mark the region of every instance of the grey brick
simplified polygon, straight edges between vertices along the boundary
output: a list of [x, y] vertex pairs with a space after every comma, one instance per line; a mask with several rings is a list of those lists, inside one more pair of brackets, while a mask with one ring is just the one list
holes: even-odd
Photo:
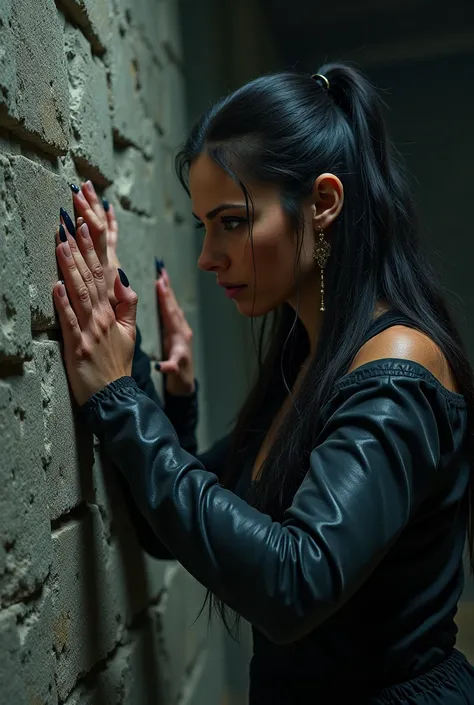
[[34, 592], [46, 580], [52, 559], [52, 551], [45, 479], [41, 463], [41, 449], [43, 438], [43, 426], [40, 381], [32, 362], [26, 362], [16, 375], [0, 380], [0, 436], [2, 440], [2, 449], [0, 465], [0, 482], [2, 489], [0, 496], [0, 604], [7, 605]]
[[16, 604], [0, 613], [0, 652], [2, 656], [0, 663], [0, 684], [1, 702], [7, 705], [56, 705], [58, 701], [54, 677], [54, 665], [51, 645], [52, 623], [51, 596], [44, 588], [42, 593], [27, 604]]
[[174, 702], [183, 689], [185, 676], [189, 665], [195, 660], [197, 653], [203, 646], [205, 640], [207, 627], [206, 620], [206, 609], [198, 622], [194, 623], [205, 596], [205, 590], [178, 564], [173, 564], [168, 568], [167, 589], [159, 606], [151, 608], [151, 613], [155, 615], [157, 630], [161, 627], [164, 653], [159, 657], [163, 660], [162, 671], [166, 674], [167, 684], [170, 700]]
[[106, 69], [101, 60], [92, 56], [90, 46], [82, 33], [75, 28], [69, 27], [65, 33], [66, 49], [70, 90], [72, 133], [72, 155], [79, 169], [85, 174], [99, 183], [108, 184], [113, 180], [113, 149], [112, 128], [109, 109]]
[[123, 207], [128, 210], [134, 210], [143, 214], [152, 215], [154, 208], [153, 196], [156, 189], [156, 183], [154, 177], [155, 170], [153, 161], [147, 160], [140, 151], [133, 147], [129, 147], [117, 153], [116, 161], [117, 167], [117, 176], [114, 185], [114, 190]]
[[57, 659], [56, 676], [59, 697], [63, 699], [70, 693], [80, 675], [87, 672], [99, 661], [105, 658], [116, 646], [123, 632], [124, 615], [120, 610], [115, 577], [112, 570], [111, 554], [98, 508], [90, 505], [80, 518], [70, 520], [53, 533], [54, 560], [49, 581], [52, 593], [54, 617], [54, 647]]
[[116, 153], [116, 177], [113, 187], [113, 199], [118, 199], [124, 209], [134, 211], [151, 216], [161, 215], [164, 210], [164, 175], [163, 148], [161, 138], [155, 133], [152, 137], [152, 142], [150, 146], [150, 157], [145, 157], [142, 152], [131, 146]]
[[167, 62], [163, 68], [161, 75], [161, 81], [163, 84], [163, 93], [165, 97], [163, 104], [161, 113], [162, 117], [162, 125], [167, 143], [171, 145], [173, 149], [177, 148], [187, 137], [188, 128], [186, 119], [187, 115], [184, 79], [178, 67], [173, 62]]
[[166, 103], [165, 87], [163, 79], [163, 63], [160, 62], [146, 43], [137, 36], [134, 43], [138, 63], [140, 92], [146, 115], [151, 118], [156, 128], [163, 132], [163, 120]]
[[5, 61], [0, 62], [0, 123], [53, 154], [63, 154], [68, 150], [69, 130], [69, 105], [67, 79], [61, 25], [55, 3], [51, 0], [40, 2], [33, 0], [3, 0], [0, 7], [0, 44]]
[[163, 42], [163, 31], [160, 27], [160, 11], [159, 6], [162, 0], [117, 0], [118, 15], [122, 23], [128, 32], [132, 32], [134, 36], [134, 42], [145, 42], [148, 47], [160, 64], [164, 63], [165, 56]]
[[152, 630], [152, 626], [149, 622], [139, 630], [135, 630], [130, 635], [133, 641], [118, 648], [90, 685], [82, 684], [70, 694], [64, 705], [164, 705], [170, 701], [166, 699], [159, 668], [156, 639]]
[[145, 120], [145, 113], [140, 99], [139, 84], [139, 67], [137, 57], [132, 45], [132, 35], [127, 34], [127, 26], [123, 19], [119, 17], [113, 22], [110, 49], [105, 57], [109, 70], [111, 91], [110, 96], [112, 112], [112, 122], [115, 139], [118, 143], [131, 144], [144, 149], [145, 143], [143, 128]]
[[73, 413], [68, 383], [59, 342], [47, 341], [33, 343], [34, 355], [41, 383], [44, 423], [43, 464], [46, 473], [51, 521], [72, 509], [84, 500], [93, 498], [91, 472], [93, 463], [92, 438], [77, 421]]
[[14, 175], [14, 185], [18, 201], [18, 210], [17, 217], [21, 223], [25, 239], [25, 246], [27, 258], [31, 314], [31, 324], [34, 329], [45, 329], [59, 326], [53, 302], [52, 291], [54, 285], [60, 277], [55, 252], [55, 235], [59, 222], [59, 208], [64, 207], [73, 216], [71, 192], [65, 180], [25, 157], [10, 157]]
[[117, 251], [119, 259], [130, 281], [131, 286], [139, 296], [139, 303], [137, 313], [137, 322], [141, 330], [143, 338], [143, 348], [148, 354], [156, 356], [158, 352], [158, 332], [156, 296], [154, 287], [155, 273], [154, 257], [157, 252], [157, 231], [156, 220], [141, 217], [135, 214], [117, 207], [116, 210], [120, 233], [118, 243]]
[[[196, 248], [192, 238], [197, 236], [191, 226], [186, 222], [182, 224], [175, 224], [170, 226], [168, 230], [172, 245], [174, 251], [169, 260], [164, 260], [168, 268], [173, 288], [180, 304], [183, 309], [188, 309], [196, 304], [197, 277], [198, 270], [197, 265]], [[166, 227], [159, 230], [160, 240], [160, 250], [166, 249], [166, 245], [161, 238], [167, 230]]]
[[106, 51], [109, 43], [111, 31], [111, 3], [107, 0], [57, 0], [59, 5], [63, 8], [66, 14], [74, 23], [81, 27], [96, 53], [102, 53]]
[[183, 58], [183, 52], [180, 28], [181, 28], [181, 23], [179, 15], [179, 2], [176, 0], [160, 0], [156, 3], [157, 21], [159, 41], [163, 47], [169, 59], [178, 65], [181, 65]]
[[25, 240], [25, 235], [20, 222], [16, 200], [16, 185], [10, 163], [5, 157], [0, 156], [0, 360], [30, 359], [32, 354], [31, 339], [31, 316], [28, 298], [25, 294], [27, 290]]

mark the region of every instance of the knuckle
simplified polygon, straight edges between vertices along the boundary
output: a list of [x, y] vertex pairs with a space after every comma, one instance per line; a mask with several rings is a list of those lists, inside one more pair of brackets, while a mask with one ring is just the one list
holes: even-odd
[[100, 282], [103, 281], [105, 276], [103, 267], [100, 263], [96, 263], [92, 268], [92, 275], [94, 279], [95, 280]]
[[107, 228], [106, 229], [106, 224], [102, 221], [98, 220], [98, 221], [95, 227], [95, 231], [98, 236], [102, 236], [105, 235]]
[[76, 317], [72, 312], [68, 317], [67, 320], [67, 324], [70, 329], [74, 331], [78, 328], [78, 321]]
[[106, 334], [109, 330], [111, 326], [113, 317], [113, 312], [106, 311], [102, 313], [98, 316], [96, 320], [97, 326], [101, 334]]
[[89, 291], [86, 285], [81, 285], [77, 291], [77, 296], [79, 300], [83, 303], [85, 303], [89, 302], [90, 298], [89, 297]]
[[101, 324], [97, 324], [99, 325], [94, 326], [91, 331], [91, 335], [92, 339], [95, 344], [99, 344], [101, 342], [103, 333], [104, 332], [106, 332], [107, 328], [105, 331], [102, 330]]
[[87, 343], [83, 342], [78, 346], [77, 351], [77, 355], [78, 360], [82, 361], [83, 360], [90, 360], [92, 356], [92, 348]]
[[94, 282], [94, 278], [90, 270], [86, 269], [83, 274], [83, 279], [86, 285], [88, 286], [92, 286]]

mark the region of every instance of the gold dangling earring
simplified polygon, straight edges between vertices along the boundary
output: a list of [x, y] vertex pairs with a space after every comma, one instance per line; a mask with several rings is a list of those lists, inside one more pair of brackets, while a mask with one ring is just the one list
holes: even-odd
[[319, 241], [315, 243], [313, 251], [313, 257], [317, 262], [321, 270], [321, 304], [320, 311], [325, 311], [324, 300], [324, 273], [323, 271], [326, 265], [331, 252], [331, 246], [329, 242], [324, 239], [324, 230], [320, 225], [319, 236]]

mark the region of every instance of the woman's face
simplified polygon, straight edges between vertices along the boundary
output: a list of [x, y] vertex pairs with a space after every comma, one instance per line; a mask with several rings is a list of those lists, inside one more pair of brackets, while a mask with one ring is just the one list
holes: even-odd
[[306, 286], [317, 282], [318, 268], [312, 255], [314, 244], [311, 203], [304, 207], [305, 226], [296, 276], [295, 269], [298, 253], [298, 240], [289, 221], [280, 204], [278, 192], [273, 188], [248, 184], [253, 199], [254, 217], [252, 237], [250, 240], [245, 197], [240, 188], [205, 152], [197, 158], [191, 166], [189, 183], [194, 214], [204, 225], [204, 240], [198, 265], [203, 271], [214, 272], [218, 284], [223, 287], [223, 294], [234, 300], [240, 313], [246, 316], [258, 316], [268, 313], [287, 300], [290, 304], [295, 301], [297, 285], [300, 295]]

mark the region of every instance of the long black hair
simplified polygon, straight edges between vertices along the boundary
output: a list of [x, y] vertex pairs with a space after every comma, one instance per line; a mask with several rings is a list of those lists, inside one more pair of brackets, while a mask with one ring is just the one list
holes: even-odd
[[[466, 350], [445, 300], [445, 295], [419, 236], [411, 186], [397, 152], [387, 134], [380, 94], [361, 72], [346, 64], [324, 64], [318, 71], [330, 82], [289, 71], [260, 77], [219, 101], [197, 122], [176, 161], [178, 176], [188, 192], [189, 166], [205, 151], [243, 188], [252, 224], [250, 182], [273, 185], [279, 190], [282, 207], [291, 220], [299, 245], [302, 239], [302, 201], [310, 196], [316, 176], [327, 171], [339, 176], [344, 188], [344, 206], [330, 234], [331, 255], [325, 270], [325, 306], [316, 349], [302, 383], [252, 491], [252, 505], [280, 521], [308, 468], [309, 454], [318, 431], [315, 420], [339, 377], [343, 376], [363, 342], [378, 301], [382, 300], [408, 316], [414, 327], [427, 334], [438, 345], [450, 365], [458, 387], [468, 404], [469, 444], [474, 449], [474, 377]], [[256, 420], [270, 407], [269, 400], [284, 399], [309, 353], [309, 339], [297, 313], [286, 303], [273, 313], [273, 323], [267, 345], [260, 345], [258, 378], [239, 414], [234, 431], [234, 453], [222, 483], [232, 488], [239, 472], [241, 453], [254, 437]], [[474, 472], [470, 472], [468, 541], [469, 557], [474, 569]], [[217, 603], [225, 620], [224, 605]]]

